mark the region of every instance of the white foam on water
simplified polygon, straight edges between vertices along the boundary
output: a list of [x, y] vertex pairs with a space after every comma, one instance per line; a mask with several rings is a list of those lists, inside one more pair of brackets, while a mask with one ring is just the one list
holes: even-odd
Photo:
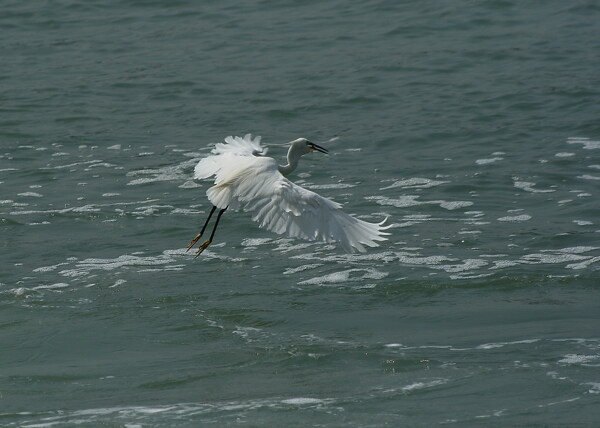
[[[488, 265], [489, 264], [487, 261], [480, 259], [464, 259], [461, 264], [445, 265], [439, 265], [432, 268], [444, 270], [445, 272], [452, 273], [466, 272], [467, 271], [475, 270]], [[484, 275], [490, 275], [488, 274], [481, 274]]]
[[542, 250], [542, 252], [556, 252], [560, 253], [579, 254], [596, 250], [600, 250], [600, 247], [588, 246], [576, 246], [574, 247], [569, 247], [560, 249], [550, 250]]
[[39, 168], [43, 170], [46, 169], [63, 169], [70, 168], [81, 165], [89, 165], [97, 163], [101, 163], [104, 161], [96, 159], [95, 160], [76, 162], [72, 163], [63, 165], [56, 165], [58, 166]]
[[43, 195], [39, 193], [35, 192], [25, 192], [23, 193], [19, 193], [18, 196], [27, 197], [35, 197], [40, 198], [38, 197], [43, 197]]
[[[181, 261], [189, 258], [193, 258], [193, 254], [187, 252], [184, 248], [172, 250], [165, 250], [160, 254], [153, 256], [144, 256], [140, 253], [123, 255], [110, 259], [90, 258], [82, 260], [76, 260], [71, 264], [69, 268], [60, 270], [58, 273], [62, 276], [69, 278], [76, 278], [85, 277], [90, 275], [97, 271], [112, 271], [124, 269], [135, 269], [139, 272], [174, 271], [184, 270], [185, 266]], [[222, 256], [208, 250], [203, 253], [203, 259], [219, 259], [234, 262], [242, 261], [245, 259]], [[64, 266], [67, 263], [60, 263], [60, 264], [52, 266], [38, 268], [36, 271], [42, 272], [56, 269], [60, 266]], [[120, 282], [116, 285], [123, 284]]]
[[404, 263], [410, 265], [422, 265], [435, 266], [440, 264], [446, 262], [456, 261], [458, 259], [449, 258], [446, 256], [441, 255], [429, 256], [421, 256], [421, 255], [404, 252], [396, 253], [399, 262]]
[[56, 284], [42, 285], [30, 288], [30, 290], [55, 290], [64, 288], [69, 287], [69, 283], [54, 283]]
[[364, 269], [360, 268], [353, 268], [313, 278], [299, 282], [298, 285], [320, 285], [324, 286], [337, 285], [349, 282], [357, 282], [369, 279], [373, 279], [375, 280], [382, 279], [388, 276], [387, 272], [379, 271], [373, 268], [368, 268]]
[[407, 179], [395, 181], [394, 183], [386, 187], [379, 188], [381, 190], [385, 190], [395, 188], [421, 188], [419, 189], [429, 188], [437, 186], [444, 184], [449, 183], [449, 181], [437, 180], [428, 179], [428, 178], [415, 177]]
[[491, 270], [497, 269], [501, 269], [518, 265], [521, 263], [519, 261], [507, 260], [500, 260], [498, 261], [494, 261], [494, 265], [489, 268]]
[[252, 327], [245, 326], [245, 327], [240, 326], [236, 326], [235, 330], [232, 331], [232, 333], [237, 335], [244, 339], [246, 342], [250, 343], [261, 339], [268, 338], [272, 336], [271, 334], [261, 329]]
[[388, 206], [393, 206], [398, 208], [402, 208], [416, 206], [423, 203], [415, 200], [420, 197], [416, 195], [404, 195], [406, 196], [401, 196], [397, 199], [394, 199], [382, 196], [371, 196], [364, 198], [368, 200], [373, 200], [377, 203], [381, 205]]
[[393, 206], [399, 208], [403, 208], [422, 205], [437, 205], [448, 210], [453, 210], [474, 205], [473, 202], [467, 201], [446, 201], [442, 200], [422, 201], [417, 201], [421, 197], [417, 195], [403, 195], [396, 199], [380, 196], [371, 196], [364, 198], [368, 200], [373, 200], [380, 205], [387, 206]]
[[127, 283], [127, 280], [119, 279], [113, 284], [108, 288], [114, 288], [126, 283]]
[[593, 141], [588, 138], [580, 137], [570, 137], [566, 140], [568, 144], [582, 144], [584, 149], [591, 150], [596, 149], [600, 149], [600, 141]]
[[301, 406], [315, 404], [324, 404], [327, 402], [324, 400], [315, 398], [303, 397], [297, 397], [299, 398], [295, 398], [285, 399], [280, 402], [283, 404]]
[[324, 264], [318, 263], [314, 264], [308, 264], [302, 265], [296, 268], [288, 268], [284, 270], [283, 274], [286, 275], [294, 274], [300, 272], [311, 269], [314, 269], [323, 265]]
[[[19, 215], [42, 214], [53, 214], [80, 213], [97, 212], [101, 211], [103, 207], [123, 206], [145, 204], [157, 201], [159, 199], [148, 199], [150, 200], [126, 202], [119, 202], [103, 204], [89, 204], [81, 206], [71, 207], [60, 209], [38, 210], [29, 210], [13, 211], [9, 213], [12, 215]], [[18, 206], [20, 205], [14, 204], [12, 206]]]
[[530, 264], [557, 264], [575, 261], [586, 260], [590, 257], [588, 256], [582, 256], [575, 254], [547, 254], [538, 253], [536, 254], [528, 254], [521, 257], [520, 260], [521, 263]]
[[262, 245], [267, 244], [273, 241], [273, 239], [271, 238], [247, 238], [242, 240], [241, 245], [245, 247], [256, 247]]
[[479, 345], [474, 348], [476, 349], [486, 350], [500, 348], [507, 346], [525, 344], [530, 344], [539, 342], [542, 339], [537, 338], [533, 339], [526, 339], [522, 340], [505, 342], [489, 343]]
[[555, 192], [555, 190], [553, 189], [536, 189], [532, 186], [534, 186], [537, 184], [533, 182], [518, 181], [514, 181], [514, 187], [519, 189], [533, 193], [546, 193]]
[[544, 404], [539, 404], [538, 407], [542, 408], [556, 405], [561, 404], [573, 402], [578, 400], [582, 397], [574, 397], [574, 398], [563, 400], [555, 402], [551, 402]]
[[335, 399], [298, 396], [288, 398], [221, 402], [189, 403], [143, 406], [144, 405], [86, 409], [71, 411], [51, 411], [38, 414], [30, 412], [18, 413], [23, 416], [27, 416], [31, 419], [24, 421], [18, 426], [33, 428], [79, 425], [103, 426], [107, 424], [114, 425], [121, 425], [132, 428], [139, 427], [161, 425], [167, 426], [178, 425], [178, 421], [183, 422], [192, 417], [197, 420], [198, 416], [222, 415], [226, 412], [239, 414], [264, 408], [271, 409], [289, 410], [291, 406], [295, 408], [304, 408], [309, 407], [322, 408], [334, 403]]
[[[590, 355], [572, 354], [568, 354], [558, 361], [560, 363], [567, 364], [588, 365], [591, 363], [597, 363], [600, 359], [600, 355]], [[592, 364], [595, 366], [598, 364]]]
[[306, 187], [313, 190], [330, 189], [339, 189], [352, 188], [357, 186], [355, 184], [341, 183], [332, 183], [334, 184], [313, 185], [308, 185], [304, 186]]
[[182, 184], [177, 187], [180, 188], [197, 188], [202, 187], [202, 184], [196, 182], [192, 180], [187, 180]]
[[203, 212], [196, 210], [190, 209], [176, 208], [171, 211], [171, 214], [193, 215], [195, 216], [198, 215], [203, 214]]
[[595, 394], [600, 394], [600, 382], [587, 382], [583, 384], [586, 385], [590, 385], [590, 389], [589, 389], [588, 393]]
[[572, 222], [580, 226], [582, 226], [593, 225], [594, 223], [590, 221], [584, 220], [573, 220]]
[[493, 157], [495, 158], [491, 158], [479, 159], [474, 162], [479, 165], [484, 165], [493, 163], [504, 160], [504, 158], [500, 157]]
[[568, 264], [566, 267], [567, 268], [576, 270], [588, 268], [591, 264], [595, 263], [600, 261], [600, 256], [590, 258], [589, 259], [579, 263]]
[[452, 201], [448, 202], [444, 201], [437, 201], [439, 202], [441, 207], [446, 209], [449, 210], [453, 210], [470, 206], [474, 205], [473, 204], [473, 202], [467, 201]]
[[90, 167], [83, 169], [86, 171], [90, 171], [95, 168], [102, 167], [108, 168], [115, 167], [115, 165], [110, 163], [104, 162], [100, 162], [98, 163], [94, 163], [89, 166]]
[[190, 159], [175, 165], [170, 165], [154, 169], [146, 169], [128, 172], [126, 175], [129, 177], [137, 177], [142, 176], [142, 178], [135, 178], [126, 185], [137, 185], [155, 182], [165, 181], [184, 180], [188, 181], [191, 177], [190, 170], [197, 164], [198, 160], [196, 159]]
[[411, 392], [419, 390], [427, 389], [442, 385], [449, 381], [446, 379], [437, 379], [432, 381], [422, 382], [417, 382], [401, 387], [401, 392], [406, 393]]
[[597, 176], [586, 174], [579, 176], [576, 177], [579, 178], [587, 180], [600, 180], [600, 176]]
[[521, 214], [523, 215], [511, 216], [506, 216], [498, 218], [497, 220], [503, 222], [519, 222], [531, 220], [532, 216], [527, 214]]
[[560, 152], [555, 154], [555, 157], [559, 157], [563, 158], [575, 156], [575, 153], [569, 152]]
[[48, 272], [56, 270], [58, 267], [66, 265], [69, 265], [69, 263], [65, 262], [61, 263], [59, 263], [55, 265], [46, 266], [33, 269], [33, 272]]

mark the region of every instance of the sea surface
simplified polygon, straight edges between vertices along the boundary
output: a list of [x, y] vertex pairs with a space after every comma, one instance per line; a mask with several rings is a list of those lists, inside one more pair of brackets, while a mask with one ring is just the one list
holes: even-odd
[[[60, 427], [337, 426], [341, 427], [456, 426], [599, 426], [600, 398], [600, 4], [594, 1], [455, 1], [329, 0], [232, 2], [179, 0], [33, 1], [4, 0], [0, 12], [0, 427]], [[331, 150], [304, 157], [292, 180], [344, 205], [344, 210], [372, 223], [388, 217], [390, 239], [364, 254], [347, 254], [334, 245], [291, 239], [258, 228], [248, 213], [227, 211], [211, 246], [198, 258], [185, 250], [211, 209], [204, 192], [212, 184], [193, 180], [193, 166], [227, 135], [261, 134], [264, 144], [280, 144], [303, 136]], [[268, 153], [284, 163], [285, 148], [275, 146]]]

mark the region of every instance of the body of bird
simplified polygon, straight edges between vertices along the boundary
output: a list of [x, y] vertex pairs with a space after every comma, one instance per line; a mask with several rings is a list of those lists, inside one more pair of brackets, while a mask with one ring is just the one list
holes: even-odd
[[343, 212], [340, 204], [320, 196], [313, 192], [295, 184], [286, 178], [297, 166], [301, 156], [316, 150], [327, 154], [327, 150], [303, 138], [292, 141], [288, 152], [286, 165], [280, 165], [272, 158], [263, 156], [267, 152], [260, 144], [260, 137], [253, 138], [248, 134], [243, 137], [226, 137], [224, 143], [217, 144], [213, 150], [211, 155], [200, 160], [194, 170], [194, 178], [202, 179], [214, 176], [214, 185], [207, 190], [207, 195], [213, 207], [203, 229], [188, 246], [188, 250], [193, 247], [203, 234], [213, 213], [216, 209], [220, 210], [210, 238], [201, 245], [196, 255], [200, 254], [212, 241], [220, 216], [229, 208], [240, 209], [254, 213], [252, 217], [262, 227], [279, 234], [286, 234], [290, 237], [340, 243], [347, 252], [359, 251], [364, 252], [366, 246], [378, 246], [377, 241], [387, 240], [384, 223], [371, 223], [358, 219]]

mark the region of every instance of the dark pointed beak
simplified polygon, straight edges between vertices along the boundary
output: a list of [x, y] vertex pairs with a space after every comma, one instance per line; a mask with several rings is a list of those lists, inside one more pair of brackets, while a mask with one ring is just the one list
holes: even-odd
[[311, 142], [312, 143], [309, 143], [310, 148], [316, 151], [318, 151], [325, 154], [328, 154], [328, 150], [316, 144]]

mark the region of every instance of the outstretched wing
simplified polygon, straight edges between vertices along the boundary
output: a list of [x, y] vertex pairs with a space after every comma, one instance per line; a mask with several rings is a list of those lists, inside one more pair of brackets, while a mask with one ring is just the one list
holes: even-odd
[[201, 159], [194, 169], [194, 178], [199, 179], [207, 178], [218, 173], [219, 171], [228, 170], [232, 170], [239, 167], [238, 162], [244, 163], [243, 158], [252, 158], [266, 154], [266, 150], [260, 144], [261, 137], [257, 136], [253, 139], [251, 134], [247, 134], [242, 138], [229, 136], [224, 139], [225, 143], [217, 143], [211, 153], [214, 155]]
[[378, 246], [377, 241], [383, 241], [388, 233], [383, 231], [388, 228], [381, 223], [371, 223], [358, 219], [343, 212], [339, 204], [291, 182], [278, 171], [276, 162], [269, 158], [256, 158], [253, 167], [240, 175], [231, 188], [232, 196], [240, 202], [245, 210], [253, 213], [253, 220], [257, 221], [261, 227], [279, 234], [286, 234], [290, 237], [340, 243], [347, 252], [366, 251], [365, 246], [373, 247]]
[[261, 227], [279, 234], [286, 234], [290, 237], [340, 243], [347, 252], [366, 251], [365, 246], [373, 247], [378, 246], [377, 242], [386, 240], [384, 230], [388, 228], [381, 223], [369, 223], [351, 216], [343, 212], [340, 204], [320, 196], [291, 182], [279, 172], [277, 163], [274, 159], [262, 156], [266, 152], [260, 145], [260, 137], [253, 138], [248, 134], [243, 137], [227, 137], [224, 143], [216, 144], [212, 155], [200, 160], [195, 169], [194, 178], [199, 179], [215, 176], [215, 185], [207, 190], [207, 195], [212, 204], [221, 209], [229, 207], [236, 208], [241, 205], [245, 211], [253, 212], [253, 220], [257, 221]]

